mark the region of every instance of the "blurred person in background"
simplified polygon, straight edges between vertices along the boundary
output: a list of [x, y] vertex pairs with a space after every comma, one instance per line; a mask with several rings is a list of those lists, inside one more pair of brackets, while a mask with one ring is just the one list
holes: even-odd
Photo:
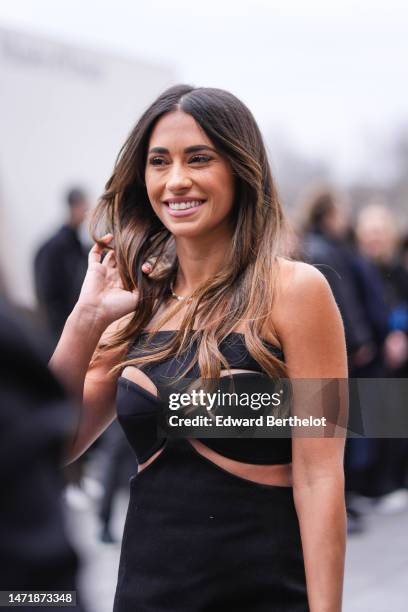
[[34, 275], [36, 295], [41, 314], [52, 335], [55, 346], [59, 338], [67, 318], [78, 298], [87, 267], [87, 250], [83, 245], [79, 236], [79, 231], [89, 211], [89, 204], [86, 193], [81, 188], [72, 188], [66, 195], [66, 202], [68, 209], [68, 215], [63, 226], [41, 246], [35, 256], [34, 263]]
[[356, 233], [357, 243], [361, 253], [373, 262], [381, 276], [384, 288], [385, 299], [389, 308], [388, 329], [388, 334], [385, 346], [385, 356], [388, 373], [395, 377], [408, 377], [408, 271], [405, 266], [400, 247], [400, 237], [397, 220], [392, 212], [382, 204], [372, 204], [363, 208], [358, 215], [356, 227]]
[[[397, 219], [390, 209], [379, 202], [368, 205], [361, 210], [357, 218], [356, 231], [357, 244], [361, 252], [373, 262], [382, 278], [385, 299], [389, 308], [388, 331], [384, 346], [386, 374], [394, 378], [408, 378], [408, 271], [405, 266], [400, 247], [400, 236]], [[407, 479], [408, 471], [408, 441], [403, 439], [384, 439], [380, 441], [381, 457], [376, 470], [381, 475], [381, 491], [383, 497], [378, 508], [384, 511], [391, 511], [405, 508], [408, 503]]]
[[[36, 295], [41, 317], [50, 333], [53, 346], [55, 346], [60, 336], [68, 316], [78, 299], [82, 283], [86, 273], [87, 265], [87, 250], [80, 240], [79, 231], [86, 218], [90, 207], [87, 196], [84, 190], [76, 187], [69, 190], [66, 195], [66, 204], [69, 211], [64, 225], [39, 248], [34, 260], [34, 275]], [[68, 483], [66, 494], [68, 502], [76, 508], [87, 508], [90, 502], [83, 488], [84, 482], [84, 468], [87, 457], [83, 456], [80, 460], [70, 465], [65, 468], [65, 476]], [[93, 483], [89, 481], [92, 490]]]
[[349, 362], [350, 377], [365, 377], [380, 376], [384, 374], [382, 352], [382, 346], [387, 333], [388, 310], [384, 301], [381, 280], [373, 266], [361, 257], [349, 243], [349, 237], [351, 225], [347, 201], [328, 186], [322, 185], [311, 190], [302, 203], [303, 254], [306, 260], [317, 266], [326, 277], [332, 289], [344, 321]]
[[[73, 406], [68, 400], [64, 390], [47, 368], [45, 355], [32, 331], [27, 329], [0, 291], [0, 531], [0, 591], [75, 591], [76, 585], [77, 558], [67, 538], [61, 502], [62, 476], [60, 469], [69, 438], [73, 432]], [[47, 610], [59, 610], [61, 606], [48, 605]], [[84, 610], [79, 603], [69, 609]], [[35, 610], [30, 606], [25, 606], [24, 610]]]
[[[306, 260], [318, 267], [328, 280], [342, 315], [345, 328], [350, 377], [355, 378], [381, 377], [385, 374], [382, 348], [387, 334], [388, 309], [384, 301], [381, 280], [373, 266], [356, 252], [349, 244], [350, 220], [346, 199], [325, 184], [311, 190], [302, 202], [303, 249]], [[364, 529], [362, 516], [353, 501], [357, 495], [375, 496], [379, 494], [378, 476], [376, 470], [379, 458], [379, 445], [377, 440], [348, 438], [345, 455], [348, 522], [349, 533], [357, 533]], [[354, 431], [351, 420], [349, 430]]]
[[99, 516], [101, 527], [99, 538], [103, 543], [116, 543], [116, 539], [112, 531], [112, 521], [115, 502], [115, 499], [121, 488], [128, 485], [130, 477], [135, 475], [137, 471], [137, 465], [136, 458], [118, 422], [115, 420], [103, 434], [99, 448], [101, 455], [100, 463], [102, 478], [101, 482], [103, 489], [103, 493], [100, 500], [99, 511]]

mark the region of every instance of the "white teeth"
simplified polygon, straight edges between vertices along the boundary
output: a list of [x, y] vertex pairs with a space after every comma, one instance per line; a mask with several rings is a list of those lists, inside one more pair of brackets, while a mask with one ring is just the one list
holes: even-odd
[[188, 209], [199, 206], [202, 202], [200, 201], [191, 201], [187, 202], [179, 202], [177, 203], [173, 202], [169, 202], [169, 207], [173, 210], [181, 210]]

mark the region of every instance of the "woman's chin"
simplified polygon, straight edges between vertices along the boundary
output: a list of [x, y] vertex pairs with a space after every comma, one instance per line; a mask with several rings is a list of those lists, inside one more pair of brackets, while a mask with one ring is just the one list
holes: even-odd
[[201, 227], [194, 223], [185, 223], [181, 224], [171, 224], [171, 227], [168, 226], [169, 231], [177, 238], [184, 238], [197, 239], [206, 235], [208, 235], [209, 231], [208, 228]]

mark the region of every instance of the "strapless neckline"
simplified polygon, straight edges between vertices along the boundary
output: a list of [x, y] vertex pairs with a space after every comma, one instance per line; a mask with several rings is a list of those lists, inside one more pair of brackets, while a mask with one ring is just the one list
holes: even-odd
[[[159, 330], [155, 332], [149, 331], [144, 329], [139, 335], [151, 335], [155, 336], [159, 334], [175, 334], [180, 330]], [[263, 340], [264, 345], [266, 345], [275, 351], [283, 355], [283, 350], [277, 345], [266, 340]], [[231, 336], [236, 336], [244, 338], [244, 334], [240, 332], [230, 332], [224, 339], [222, 342], [224, 342]], [[192, 330], [195, 331], [197, 330]]]

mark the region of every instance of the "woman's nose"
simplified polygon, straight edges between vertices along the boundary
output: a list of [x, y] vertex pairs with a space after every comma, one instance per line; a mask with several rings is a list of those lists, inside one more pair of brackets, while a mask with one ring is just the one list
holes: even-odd
[[191, 178], [188, 173], [188, 170], [181, 165], [177, 164], [174, 164], [168, 177], [167, 185], [168, 189], [172, 191], [176, 191], [190, 188], [192, 186], [192, 182]]

